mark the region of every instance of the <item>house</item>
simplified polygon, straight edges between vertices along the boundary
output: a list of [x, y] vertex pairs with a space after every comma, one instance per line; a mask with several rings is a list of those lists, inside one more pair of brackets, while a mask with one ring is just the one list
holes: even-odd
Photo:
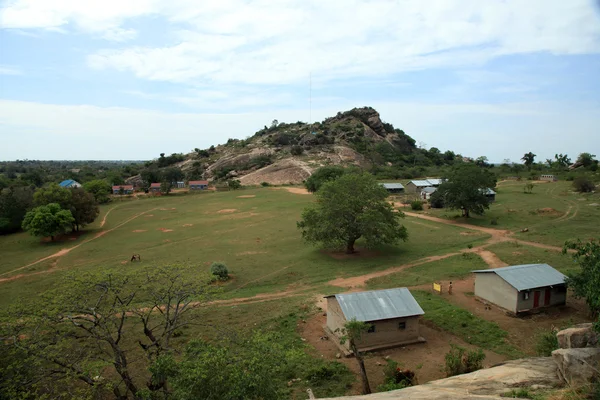
[[161, 183], [151, 183], [149, 190], [150, 192], [155, 193], [159, 193], [161, 188]]
[[421, 180], [413, 180], [409, 182], [406, 186], [406, 191], [413, 193], [420, 193], [424, 188], [429, 187], [438, 187], [443, 183], [443, 179], [435, 179], [431, 179]]
[[488, 188], [484, 190], [483, 191], [489, 202], [490, 203], [496, 202], [495, 201], [496, 197], [496, 193], [493, 189], [489, 188]]
[[556, 182], [557, 180], [557, 179], [554, 175], [550, 175], [546, 174], [544, 175], [540, 175], [539, 180], [544, 181]]
[[435, 187], [430, 186], [422, 189], [420, 193], [423, 200], [429, 200], [432, 194], [437, 191], [437, 188]]
[[391, 194], [403, 193], [404, 191], [404, 186], [400, 183], [381, 183], [382, 186]]
[[179, 181], [175, 182], [172, 182], [172, 188], [179, 188], [177, 189], [185, 188], [185, 182], [183, 181]]
[[565, 283], [565, 276], [547, 264], [527, 264], [491, 269], [473, 271], [475, 275], [475, 296], [490, 302], [515, 314], [540, 308], [565, 304], [567, 289]]
[[79, 188], [83, 186], [78, 182], [74, 180], [70, 179], [69, 180], [65, 180], [59, 183], [59, 186], [65, 188]]
[[123, 194], [132, 194], [134, 190], [133, 185], [114, 185], [116, 186], [112, 186], [112, 192], [117, 195], [121, 194], [121, 190], [122, 188]]
[[[363, 335], [360, 341], [356, 344], [359, 350], [366, 351], [388, 348], [406, 344], [417, 343], [426, 341], [419, 334], [419, 318], [424, 312], [407, 288], [397, 288], [393, 289], [380, 290], [341, 294], [326, 296], [327, 302], [327, 324], [325, 329], [328, 334], [339, 337], [344, 335], [343, 330], [346, 322], [353, 319], [371, 324], [369, 331]], [[344, 344], [343, 350], [348, 353], [348, 344]]]
[[206, 190], [208, 187], [208, 181], [204, 180], [199, 180], [197, 181], [189, 181], [189, 190]]

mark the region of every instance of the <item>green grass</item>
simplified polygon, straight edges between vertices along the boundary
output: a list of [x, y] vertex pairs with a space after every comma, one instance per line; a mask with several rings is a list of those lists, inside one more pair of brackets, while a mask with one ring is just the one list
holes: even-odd
[[466, 342], [497, 353], [506, 355], [515, 358], [523, 354], [507, 341], [507, 332], [501, 329], [496, 323], [482, 319], [461, 308], [450, 303], [438, 295], [423, 291], [410, 291], [425, 312], [423, 319], [432, 323], [441, 329], [450, 333], [462, 339]]
[[403, 286], [414, 286], [431, 283], [438, 280], [443, 280], [462, 279], [468, 276], [474, 270], [487, 268], [487, 265], [477, 254], [469, 253], [465, 253], [444, 259], [412, 267], [404, 270], [400, 272], [372, 279], [366, 282], [369, 289], [379, 289]]
[[[212, 193], [194, 196], [170, 196], [117, 202], [102, 207], [102, 214], [111, 209], [103, 229], [113, 230], [96, 239], [84, 244], [58, 259], [51, 272], [30, 276], [10, 282], [0, 283], [0, 305], [5, 305], [16, 299], [33, 296], [61, 283], [65, 273], [103, 269], [140, 268], [140, 264], [128, 262], [132, 254], [140, 253], [143, 264], [163, 265], [176, 262], [194, 265], [207, 270], [213, 261], [224, 261], [233, 276], [232, 280], [223, 286], [225, 297], [242, 297], [292, 288], [314, 288], [340, 276], [356, 276], [404, 264], [430, 255], [443, 254], [481, 243], [489, 236], [482, 234], [463, 236], [461, 228], [420, 222], [410, 218], [403, 219], [409, 233], [409, 241], [348, 257], [342, 254], [334, 254], [304, 243], [296, 226], [303, 208], [315, 200], [313, 196], [291, 194], [286, 191], [267, 188], [258, 188], [241, 191]], [[10, 250], [9, 264], [3, 264], [1, 273], [10, 272], [0, 278], [45, 271], [52, 265], [55, 259], [19, 271], [9, 272], [59, 250], [79, 244], [99, 233], [102, 216], [77, 240], [58, 243], [44, 243], [23, 233], [0, 237], [0, 252]], [[217, 213], [225, 209], [236, 209], [234, 213]], [[255, 195], [255, 198], [237, 198], [241, 195]], [[130, 219], [143, 212], [147, 214]], [[161, 228], [173, 230], [164, 233]]]
[[546, 263], [550, 265], [565, 274], [569, 272], [574, 271], [578, 268], [570, 255], [564, 255], [558, 251], [549, 250], [520, 244], [516, 242], [505, 242], [487, 247], [487, 249], [494, 253], [503, 261], [510, 265], [530, 264], [539, 263]]
[[[446, 209], [431, 209], [426, 211], [433, 215], [450, 219], [459, 219], [471, 224], [502, 229], [507, 229], [516, 232], [515, 237], [520, 239], [559, 246], [563, 245], [566, 240], [579, 238], [583, 240], [594, 237], [598, 238], [598, 224], [600, 220], [600, 206], [591, 206], [591, 204], [600, 204], [600, 193], [592, 194], [580, 194], [572, 191], [571, 182], [562, 181], [554, 183], [536, 184], [532, 194], [523, 194], [523, 187], [526, 182], [504, 182], [498, 185], [497, 190], [496, 202], [492, 204], [483, 216], [474, 216], [464, 220], [459, 216], [460, 212]], [[490, 221], [496, 217], [498, 225], [492, 226]], [[540, 212], [544, 209], [552, 209], [556, 212]], [[528, 232], [520, 232], [523, 228], [528, 228]], [[569, 214], [564, 216], [568, 210]]]

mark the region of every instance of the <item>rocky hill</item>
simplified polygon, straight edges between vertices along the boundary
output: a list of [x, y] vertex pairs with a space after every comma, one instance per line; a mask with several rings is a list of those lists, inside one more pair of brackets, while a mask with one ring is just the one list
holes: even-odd
[[179, 168], [184, 172], [187, 179], [205, 179], [216, 181], [235, 178], [240, 180], [243, 185], [255, 185], [265, 182], [272, 184], [300, 183], [319, 167], [328, 164], [368, 167], [375, 165], [388, 166], [411, 162], [411, 155], [418, 150], [413, 139], [402, 131], [382, 121], [378, 112], [369, 106], [339, 113], [335, 116], [309, 125], [303, 122], [289, 123], [273, 122], [270, 127], [265, 127], [245, 140], [229, 139], [227, 143], [202, 150], [197, 148], [193, 153], [185, 155], [185, 160], [171, 165]]

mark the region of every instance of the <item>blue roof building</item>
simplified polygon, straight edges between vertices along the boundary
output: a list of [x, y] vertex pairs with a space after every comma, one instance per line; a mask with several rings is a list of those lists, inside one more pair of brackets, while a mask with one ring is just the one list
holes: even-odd
[[78, 188], [83, 186], [78, 182], [74, 180], [70, 179], [69, 180], [65, 180], [59, 183], [59, 186], [66, 188]]

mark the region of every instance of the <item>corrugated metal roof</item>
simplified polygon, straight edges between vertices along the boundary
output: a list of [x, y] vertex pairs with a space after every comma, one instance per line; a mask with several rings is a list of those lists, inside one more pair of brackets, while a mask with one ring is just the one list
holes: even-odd
[[404, 189], [404, 186], [400, 183], [382, 183], [381, 185], [386, 189]]
[[438, 188], [433, 187], [426, 187], [422, 189], [422, 192], [429, 193], [433, 193], [438, 190], [436, 189]]
[[561, 284], [564, 284], [566, 276], [547, 264], [526, 264], [493, 269], [472, 271], [475, 273], [483, 273], [494, 272], [513, 287], [519, 291]]
[[424, 187], [431, 186], [430, 182], [427, 180], [413, 180], [408, 183], [413, 183], [415, 186], [420, 187]]
[[77, 182], [73, 180], [69, 179], [71, 180], [65, 180], [59, 183], [59, 186], [64, 187], [68, 187], [74, 184], [77, 184]]
[[432, 179], [420, 180], [413, 180], [408, 183], [412, 183], [416, 186], [419, 187], [438, 186], [442, 184], [443, 183], [442, 179], [434, 178], [430, 178]]
[[408, 289], [406, 288], [397, 288], [393, 289], [371, 291], [342, 294], [336, 294], [335, 296], [347, 320], [354, 318], [359, 321], [371, 321], [412, 316], [423, 315], [423, 311]]
[[434, 185], [437, 186], [441, 185], [443, 182], [443, 180], [438, 178], [430, 178], [432, 179], [427, 179], [428, 183], [429, 181], [431, 185], [434, 186]]

